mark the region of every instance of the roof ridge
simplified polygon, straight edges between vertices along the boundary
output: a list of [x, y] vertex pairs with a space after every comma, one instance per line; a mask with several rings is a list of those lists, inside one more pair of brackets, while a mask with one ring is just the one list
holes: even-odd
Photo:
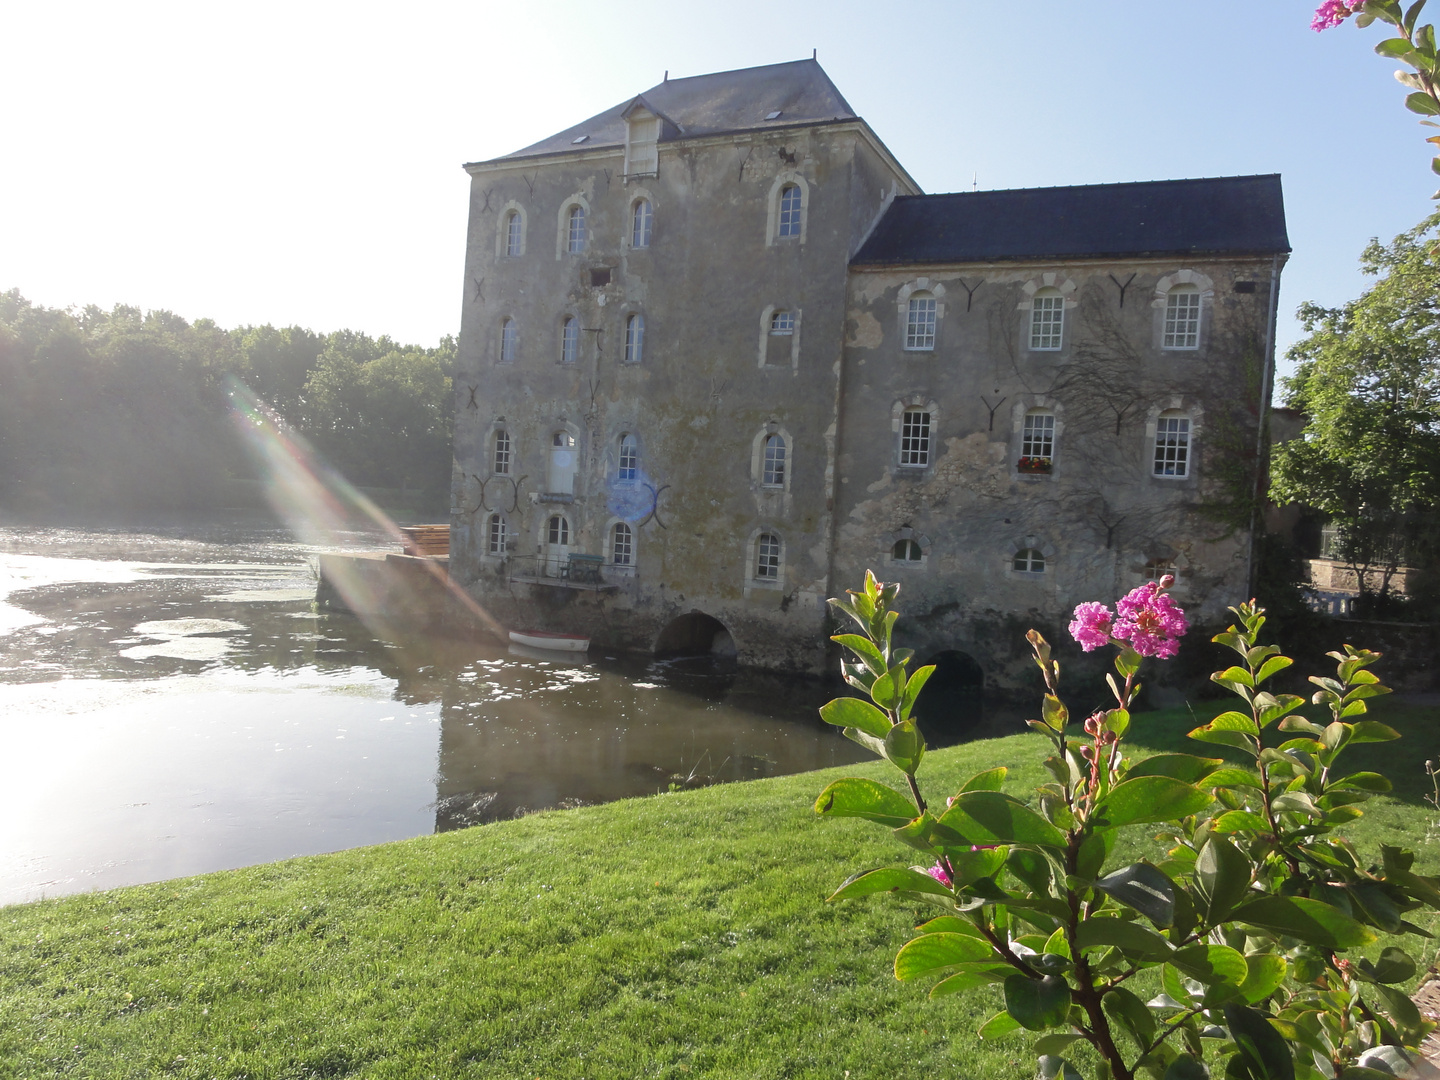
[[897, 196], [897, 199], [933, 199], [965, 197], [1024, 192], [1067, 191], [1103, 188], [1136, 187], [1223, 182], [1262, 179], [1281, 179], [1280, 172], [1230, 175], [1207, 177], [1172, 178], [1135, 181], [1117, 181], [1082, 184], [987, 189], [983, 190], [927, 193], [916, 195]]

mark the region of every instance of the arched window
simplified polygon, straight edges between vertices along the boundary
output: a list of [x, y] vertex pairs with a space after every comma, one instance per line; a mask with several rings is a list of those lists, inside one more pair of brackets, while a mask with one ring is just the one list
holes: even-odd
[[642, 358], [644, 333], [644, 315], [638, 312], [630, 315], [626, 323], [625, 349], [624, 358], [626, 363], [640, 363]]
[[800, 237], [802, 229], [802, 215], [803, 211], [801, 190], [797, 184], [786, 184], [780, 192], [777, 237]]
[[635, 248], [644, 248], [649, 246], [650, 242], [653, 218], [653, 210], [652, 205], [648, 199], [640, 198], [634, 204], [632, 211], [632, 221], [631, 246]]
[[505, 226], [505, 255], [510, 256], [518, 256], [522, 254], [523, 242], [523, 219], [519, 211], [511, 210], [506, 217]]
[[1187, 350], [1198, 348], [1201, 302], [1200, 290], [1194, 284], [1182, 283], [1174, 286], [1169, 290], [1166, 299], [1163, 349]]
[[585, 209], [581, 206], [575, 205], [570, 208], [568, 216], [567, 249], [570, 253], [581, 253], [585, 250], [587, 235]]
[[507, 551], [507, 526], [503, 515], [496, 513], [490, 516], [488, 520], [488, 535], [487, 550], [489, 555], [496, 556], [504, 556]]
[[899, 465], [906, 467], [923, 468], [929, 466], [931, 415], [928, 411], [907, 409], [903, 412], [900, 432]]
[[764, 532], [758, 536], [756, 548], [755, 577], [760, 580], [769, 581], [777, 581], [779, 577], [782, 547], [780, 539], [774, 533]]
[[624, 522], [617, 522], [611, 529], [611, 562], [617, 566], [632, 566], [634, 557], [634, 543], [633, 532], [630, 526]]
[[511, 470], [512, 451], [511, 438], [505, 429], [500, 429], [495, 432], [493, 448], [492, 467], [493, 473], [497, 475], [509, 475]]
[[1029, 349], [1036, 351], [1055, 351], [1061, 348], [1063, 333], [1064, 307], [1064, 296], [1058, 288], [1048, 287], [1037, 290], [1032, 301]]
[[1169, 410], [1161, 413], [1157, 419], [1153, 463], [1153, 475], [1176, 478], [1187, 477], [1190, 457], [1191, 421], [1189, 415], [1177, 410]]
[[779, 433], [766, 436], [764, 448], [762, 484], [768, 487], [783, 487], [785, 483], [786, 457], [786, 446], [784, 438]]
[[935, 345], [937, 302], [933, 294], [926, 292], [919, 292], [912, 295], [908, 300], [905, 349], [910, 350], [933, 350]]
[[913, 539], [901, 539], [893, 545], [891, 555], [894, 562], [919, 563], [923, 560], [923, 553], [920, 543]]
[[562, 515], [555, 515], [550, 517], [547, 526], [547, 542], [552, 545], [565, 546], [569, 545], [569, 523], [567, 518]]
[[1046, 568], [1045, 555], [1037, 548], [1027, 548], [1017, 551], [1013, 558], [1012, 567], [1015, 571], [1027, 573], [1043, 573]]
[[635, 482], [638, 478], [638, 441], [634, 435], [628, 433], [621, 436], [619, 448], [617, 479], [622, 482]]
[[793, 312], [788, 310], [775, 311], [771, 317], [769, 333], [773, 336], [791, 336], [794, 332], [795, 321]]
[[504, 317], [501, 323], [499, 360], [504, 363], [513, 362], [516, 357], [518, 341], [518, 333], [515, 320], [509, 317]]
[[576, 318], [572, 316], [564, 319], [562, 330], [562, 348], [561, 363], [572, 364], [578, 360], [580, 327]]
[[1031, 409], [1024, 417], [1020, 454], [1017, 464], [1018, 471], [1025, 473], [1051, 473], [1054, 453], [1055, 429], [1055, 415], [1045, 409]]

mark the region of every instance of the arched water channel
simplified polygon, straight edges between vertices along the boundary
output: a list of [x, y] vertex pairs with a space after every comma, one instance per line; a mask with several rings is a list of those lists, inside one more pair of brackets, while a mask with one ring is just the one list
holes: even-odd
[[[278, 527], [239, 524], [183, 525], [112, 530], [0, 527], [0, 904], [184, 875], [419, 835], [554, 806], [572, 806], [704, 783], [790, 773], [860, 760], [868, 756], [815, 717], [828, 688], [726, 669], [725, 659], [636, 661], [596, 654], [576, 661], [515, 654], [501, 646], [441, 640], [379, 641], [354, 617], [315, 610], [315, 553]], [[385, 549], [373, 534], [344, 537], [353, 549]]]

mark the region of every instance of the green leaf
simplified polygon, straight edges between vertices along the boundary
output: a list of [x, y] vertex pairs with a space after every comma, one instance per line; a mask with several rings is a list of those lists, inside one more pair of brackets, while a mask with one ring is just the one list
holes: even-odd
[[1174, 1059], [1167, 1068], [1164, 1074], [1163, 1080], [1210, 1080], [1209, 1072], [1200, 1060], [1188, 1054], [1181, 1054]]
[[892, 726], [888, 716], [869, 702], [857, 697], [842, 697], [830, 701], [819, 709], [822, 720], [839, 727], [852, 727], [880, 739], [884, 738]]
[[963, 965], [960, 970], [937, 983], [931, 989], [929, 997], [933, 998], [969, 990], [982, 986], [1003, 982], [1004, 978], [1015, 969], [1007, 962], [997, 964], [983, 964]]
[[1195, 882], [1206, 903], [1205, 922], [1212, 926], [1222, 922], [1249, 891], [1252, 869], [1250, 860], [1224, 837], [1211, 835], [1198, 854], [1195, 869]]
[[1252, 1080], [1295, 1080], [1294, 1059], [1288, 1044], [1270, 1024], [1266, 1016], [1251, 1008], [1230, 1003], [1223, 1008], [1227, 1026]]
[[1206, 808], [1214, 801], [1213, 796], [1189, 784], [1163, 776], [1144, 776], [1119, 783], [1097, 806], [1097, 812], [1112, 827], [1145, 822], [1165, 821], [1190, 815]]
[[1389, 933], [1399, 933], [1402, 920], [1400, 912], [1394, 901], [1377, 882], [1360, 881], [1349, 884], [1346, 889], [1354, 906], [1358, 906], [1372, 924]]
[[1249, 811], [1227, 811], [1211, 821], [1211, 829], [1215, 832], [1228, 834], [1246, 831], [1265, 832], [1269, 831], [1269, 826], [1265, 819], [1259, 815]]
[[1095, 881], [1094, 887], [1142, 914], [1157, 926], [1168, 927], [1173, 923], [1174, 913], [1175, 885], [1164, 873], [1148, 863], [1138, 862]]
[[1248, 970], [1247, 975], [1240, 988], [1240, 993], [1247, 1003], [1254, 1005], [1270, 996], [1283, 982], [1287, 969], [1287, 963], [1284, 957], [1274, 953], [1259, 953], [1245, 957]]
[[[1208, 724], [1190, 731], [1188, 737], [1195, 740], [1212, 744], [1231, 746], [1255, 754], [1259, 750], [1258, 738], [1238, 729], [1220, 724], [1224, 716], [1242, 716], [1238, 713], [1227, 713]], [[1255, 727], [1253, 721], [1246, 717], [1250, 727]]]
[[1019, 973], [1005, 979], [1004, 990], [1006, 1010], [1022, 1027], [1037, 1031], [1063, 1024], [1068, 1014], [1071, 1002], [1071, 989], [1065, 979], [1049, 975], [1037, 981]]
[[990, 1018], [977, 1032], [981, 1039], [995, 1039], [1012, 1033], [1020, 1029], [1021, 1025], [1018, 1020], [1008, 1012], [1001, 1012]]
[[1234, 910], [1229, 917], [1234, 921], [1248, 923], [1276, 934], [1289, 936], [1308, 943], [1334, 949], [1342, 949], [1368, 944], [1376, 940], [1376, 935], [1367, 927], [1328, 904], [1300, 897], [1269, 896], [1245, 904]]
[[1000, 766], [977, 774], [969, 779], [961, 788], [961, 792], [982, 790], [991, 791], [1000, 791], [1008, 771], [1008, 767]]
[[1260, 784], [1258, 776], [1250, 770], [1236, 766], [1222, 766], [1207, 776], [1204, 782], [1205, 787], [1223, 787], [1232, 788], [1236, 787], [1259, 788]]
[[1331, 783], [1331, 787], [1349, 788], [1373, 792], [1387, 792], [1393, 789], [1391, 782], [1381, 774], [1373, 772], [1357, 772], [1344, 777]]
[[[897, 684], [895, 673], [887, 672], [878, 677], [870, 689], [870, 694], [876, 705], [883, 709], [896, 709], [899, 705], [903, 695], [903, 687]], [[898, 674], [903, 681], [903, 671]]]
[[1051, 865], [1046, 857], [1033, 849], [1023, 848], [1014, 848], [1009, 853], [1006, 864], [1010, 873], [1027, 886], [1033, 892], [1043, 896], [1049, 895], [1052, 878]]
[[1407, 95], [1405, 100], [1406, 108], [1413, 112], [1424, 115], [1440, 115], [1440, 105], [1429, 94], [1422, 91], [1417, 91]]
[[1278, 655], [1271, 657], [1264, 662], [1256, 673], [1255, 678], [1256, 684], [1262, 683], [1280, 671], [1289, 667], [1294, 663], [1290, 657]]
[[1037, 1056], [1056, 1055], [1083, 1036], [1073, 1033], [1065, 1033], [1055, 1032], [1041, 1037], [1034, 1042], [1031, 1049]]
[[901, 948], [895, 959], [894, 970], [897, 979], [903, 981], [937, 973], [942, 970], [962, 963], [992, 960], [998, 955], [988, 942], [976, 937], [953, 933], [932, 933], [914, 939]]
[[1133, 1036], [1138, 1046], [1142, 1048], [1152, 1040], [1157, 1029], [1154, 1016], [1141, 999], [1124, 987], [1114, 987], [1104, 994], [1101, 1007], [1112, 1019], [1117, 1019]]
[[911, 719], [901, 724], [894, 725], [886, 735], [884, 741], [886, 758], [908, 775], [913, 775], [918, 768], [925, 749], [924, 741], [916, 724]]
[[942, 824], [953, 829], [973, 843], [1029, 843], [1062, 848], [1067, 844], [1065, 834], [1038, 814], [1018, 801], [999, 792], [985, 791], [968, 791], [956, 796], [953, 804], [940, 819]]
[[1082, 949], [1115, 946], [1128, 956], [1144, 961], [1164, 961], [1171, 955], [1173, 950], [1167, 941], [1153, 931], [1137, 923], [1114, 918], [1094, 917], [1082, 921], [1076, 929], [1076, 944]]
[[1353, 726], [1352, 743], [1382, 742], [1395, 740], [1400, 738], [1399, 733], [1387, 725], [1374, 720], [1358, 721]]
[[1094, 829], [1083, 841], [1077, 856], [1076, 873], [1085, 878], [1092, 878], [1100, 872], [1113, 846], [1116, 834], [1114, 829]]
[[910, 892], [944, 896], [951, 896], [950, 890], [928, 874], [910, 868], [888, 867], [860, 873], [847, 879], [827, 900], [832, 901], [855, 898], [882, 892]]
[[1127, 780], [1145, 776], [1165, 776], [1188, 783], [1198, 783], [1208, 777], [1223, 765], [1223, 760], [1180, 753], [1155, 754], [1131, 767], [1127, 775]]
[[919, 810], [908, 798], [892, 788], [869, 779], [845, 778], [834, 782], [822, 791], [815, 804], [816, 813], [838, 817], [861, 817], [897, 828], [919, 816]]
[[844, 737], [864, 747], [882, 758], [886, 757], [885, 743], [883, 738], [878, 738], [854, 727], [845, 727], [843, 731]]
[[930, 919], [916, 928], [925, 933], [957, 933], [978, 938], [983, 940], [983, 936], [978, 928], [968, 919], [951, 915], [947, 915]]
[[833, 635], [831, 639], [854, 652], [862, 661], [870, 671], [877, 675], [883, 675], [887, 669], [887, 664], [879, 649], [866, 636], [854, 634]]
[[908, 716], [921, 690], [935, 670], [935, 665], [927, 665], [915, 671], [910, 677], [905, 686], [900, 709], [903, 718]]
[[1196, 944], [1175, 952], [1170, 962], [1178, 969], [1206, 986], [1204, 1002], [1211, 1005], [1233, 998], [1240, 993], [1249, 971], [1245, 957], [1236, 950], [1222, 945]]
[[1403, 37], [1384, 40], [1375, 46], [1375, 52], [1382, 56], [1390, 58], [1399, 58], [1414, 50], [1414, 46]]
[[1251, 673], [1244, 668], [1237, 666], [1232, 666], [1223, 671], [1211, 675], [1211, 680], [1228, 686], [1240, 686], [1251, 688], [1255, 687], [1255, 680]]
[[1408, 1077], [1416, 1075], [1417, 1055], [1400, 1047], [1389, 1045], [1375, 1046], [1361, 1054], [1356, 1063], [1361, 1069], [1374, 1070], [1393, 1077]]
[[1054, 730], [1058, 731], [1062, 730], [1068, 722], [1068, 711], [1059, 698], [1052, 694], [1047, 693], [1043, 698], [1042, 716], [1045, 723]]
[[1404, 951], [1395, 947], [1390, 947], [1383, 950], [1378, 960], [1373, 963], [1362, 959], [1359, 963], [1360, 970], [1369, 979], [1377, 983], [1386, 984], [1404, 983], [1414, 976], [1417, 968], [1416, 962]]

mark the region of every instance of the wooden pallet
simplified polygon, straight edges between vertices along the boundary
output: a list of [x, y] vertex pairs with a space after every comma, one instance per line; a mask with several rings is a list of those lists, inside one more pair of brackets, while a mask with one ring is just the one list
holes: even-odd
[[402, 527], [398, 528], [403, 537], [403, 543], [406, 554], [420, 556], [445, 556], [449, 554], [449, 540], [450, 526], [445, 524]]

